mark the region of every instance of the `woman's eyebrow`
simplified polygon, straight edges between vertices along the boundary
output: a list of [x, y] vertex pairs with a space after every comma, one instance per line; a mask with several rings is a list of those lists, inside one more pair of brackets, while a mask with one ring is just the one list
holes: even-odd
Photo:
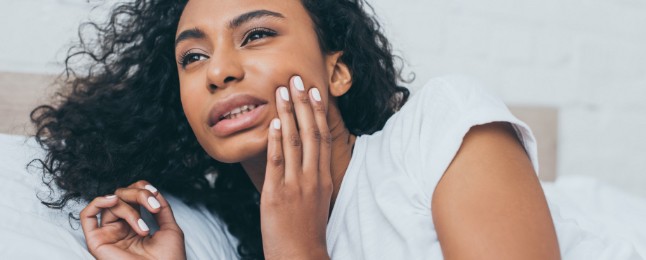
[[[264, 10], [257, 10], [248, 12], [240, 15], [230, 21], [228, 25], [229, 29], [234, 29], [251, 20], [256, 19], [267, 16], [277, 18], [285, 18], [282, 14], [275, 12], [262, 9]], [[203, 31], [198, 28], [194, 28], [182, 31], [177, 37], [175, 41], [175, 47], [182, 41], [190, 39], [202, 39], [206, 37], [206, 35]]]
[[232, 20], [229, 24], [229, 29], [234, 29], [247, 22], [254, 19], [259, 19], [257, 18], [268, 16], [278, 18], [283, 18], [285, 17], [281, 14], [276, 12], [262, 9], [264, 10], [257, 10], [248, 12], [240, 15]]
[[185, 30], [181, 32], [178, 36], [175, 41], [175, 48], [182, 41], [190, 39], [201, 39], [205, 38], [205, 33], [201, 30], [198, 28], [193, 28], [191, 29]]

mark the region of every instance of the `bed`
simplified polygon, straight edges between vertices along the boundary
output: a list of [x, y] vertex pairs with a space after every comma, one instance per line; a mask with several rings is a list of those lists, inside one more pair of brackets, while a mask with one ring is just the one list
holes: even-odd
[[[40, 157], [44, 154], [32, 138], [27, 136], [34, 131], [29, 123], [29, 113], [34, 107], [47, 101], [55, 91], [54, 76], [46, 75], [0, 72], [0, 152], [0, 191], [4, 199], [0, 199], [0, 259], [93, 259], [86, 250], [82, 233], [77, 223], [70, 222], [65, 212], [51, 210], [40, 204], [37, 196], [47, 196], [49, 191], [42, 185], [38, 171], [24, 167], [31, 159]], [[591, 178], [579, 176], [564, 176], [556, 178], [556, 165], [558, 109], [548, 107], [510, 106], [512, 112], [531, 127], [538, 140], [540, 176], [554, 218], [564, 259], [643, 259], [646, 254], [646, 200], [625, 193]], [[202, 207], [189, 207], [171, 196], [170, 201], [180, 225], [186, 234], [187, 254], [190, 259], [235, 259], [235, 240], [224, 231], [224, 224]], [[588, 255], [600, 247], [606, 249], [603, 254]], [[80, 209], [84, 205], [73, 205], [68, 210]]]

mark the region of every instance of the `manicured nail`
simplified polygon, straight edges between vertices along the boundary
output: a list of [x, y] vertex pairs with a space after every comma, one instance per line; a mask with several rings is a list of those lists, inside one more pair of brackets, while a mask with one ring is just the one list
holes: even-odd
[[321, 98], [320, 93], [317, 88], [312, 88], [311, 91], [312, 97], [313, 97], [315, 101], [321, 101]]
[[279, 119], [277, 118], [276, 118], [272, 120], [272, 124], [273, 128], [279, 130], [281, 126], [281, 123]]
[[148, 184], [143, 187], [153, 193], [157, 192], [157, 189], [153, 186], [149, 184]]
[[116, 195], [106, 195], [105, 198], [108, 199], [112, 199], [116, 197]]
[[138, 219], [137, 223], [138, 223], [139, 226], [142, 231], [148, 231], [149, 229], [147, 225], [142, 219]]
[[304, 91], [304, 85], [302, 80], [300, 76], [295, 76], [294, 79], [294, 84], [296, 89], [300, 91]]
[[281, 97], [284, 101], [289, 101], [289, 93], [286, 87], [280, 87], [279, 89], [279, 93]]
[[153, 197], [148, 197], [147, 202], [148, 200], [149, 205], [154, 209], [156, 209], [160, 207], [160, 204], [158, 200]]

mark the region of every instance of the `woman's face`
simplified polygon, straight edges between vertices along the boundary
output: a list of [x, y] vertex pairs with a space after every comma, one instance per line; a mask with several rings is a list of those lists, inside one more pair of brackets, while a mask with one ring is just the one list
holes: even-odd
[[[289, 79], [295, 75], [301, 76], [307, 87], [317, 87], [322, 94], [328, 93], [331, 72], [327, 61], [329, 57], [321, 52], [313, 22], [299, 0], [189, 0], [181, 16], [176, 37], [176, 54], [180, 82], [181, 102], [189, 123], [199, 142], [209, 155], [219, 161], [230, 163], [243, 161], [265, 154], [267, 146], [267, 133], [271, 120], [277, 117], [275, 101], [276, 89], [281, 86], [289, 86]], [[323, 100], [327, 105], [328, 95], [322, 95]]]

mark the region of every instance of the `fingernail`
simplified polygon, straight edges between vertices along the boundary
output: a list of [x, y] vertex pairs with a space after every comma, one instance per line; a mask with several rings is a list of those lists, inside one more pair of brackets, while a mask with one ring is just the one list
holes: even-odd
[[279, 89], [279, 93], [281, 97], [284, 101], [289, 101], [289, 93], [286, 87], [280, 87]]
[[105, 198], [108, 199], [112, 199], [116, 197], [116, 195], [106, 195]]
[[142, 231], [148, 231], [149, 229], [147, 225], [142, 219], [138, 219], [137, 223], [138, 223], [139, 226]]
[[312, 88], [311, 93], [312, 91], [312, 95], [315, 101], [321, 101], [321, 98], [320, 93], [317, 88]]
[[302, 80], [300, 76], [295, 76], [294, 79], [295, 88], [300, 91], [304, 91], [304, 85]]
[[153, 197], [148, 197], [148, 199], [147, 199], [150, 206], [154, 209], [156, 209], [160, 207], [160, 204], [158, 200]]
[[158, 190], [153, 186], [149, 184], [148, 184], [143, 187], [153, 193], [157, 192]]
[[281, 126], [281, 123], [279, 119], [277, 118], [276, 118], [272, 120], [272, 125], [275, 129], [279, 130]]

